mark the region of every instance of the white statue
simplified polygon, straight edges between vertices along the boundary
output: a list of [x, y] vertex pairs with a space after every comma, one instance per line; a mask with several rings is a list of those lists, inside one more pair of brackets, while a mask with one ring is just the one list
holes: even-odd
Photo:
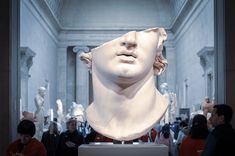
[[72, 102], [73, 106], [72, 104], [72, 110], [71, 115], [72, 117], [76, 117], [77, 119], [77, 121], [79, 121], [83, 123], [85, 122], [85, 118], [84, 111], [85, 111], [83, 105], [81, 104], [77, 104], [76, 102]]
[[177, 97], [175, 93], [171, 92], [169, 93], [170, 95], [170, 122], [173, 123], [176, 119], [177, 114], [177, 110], [178, 106], [177, 105]]
[[167, 123], [173, 123], [175, 121], [177, 108], [177, 101], [176, 94], [172, 92], [170, 92], [168, 88], [168, 84], [166, 83], [162, 83], [160, 86], [160, 90], [163, 95], [167, 100], [169, 105], [167, 110], [162, 120], [164, 124]]
[[38, 89], [38, 93], [34, 99], [35, 104], [36, 108], [35, 114], [35, 118], [39, 120], [41, 117], [44, 117], [44, 104], [46, 92], [46, 88], [45, 87], [41, 87]]
[[90, 104], [86, 110], [87, 120], [93, 129], [107, 137], [122, 141], [135, 139], [147, 133], [159, 120], [164, 114], [168, 106], [166, 100], [155, 87], [155, 75], [160, 74], [166, 68], [167, 62], [162, 55], [163, 43], [167, 36], [166, 31], [162, 28], [152, 28], [140, 32], [132, 31], [118, 38], [108, 42], [98, 47], [93, 49], [88, 53], [81, 53], [80, 57], [88, 66], [92, 74], [94, 97], [94, 101]]
[[208, 96], [207, 95], [204, 99], [202, 106], [203, 114], [209, 121], [209, 119], [213, 110], [214, 104], [215, 103], [210, 102], [210, 100]]
[[35, 105], [36, 106], [36, 110], [34, 114], [34, 117], [36, 121], [35, 125], [36, 123], [37, 130], [36, 137], [40, 139], [42, 135], [44, 126], [44, 105], [46, 92], [46, 88], [45, 87], [41, 87], [38, 89], [38, 93], [34, 99]]
[[57, 99], [56, 101], [57, 109], [56, 114], [57, 112], [57, 122], [61, 124], [61, 123], [65, 121], [63, 111], [63, 104], [61, 100], [62, 99]]

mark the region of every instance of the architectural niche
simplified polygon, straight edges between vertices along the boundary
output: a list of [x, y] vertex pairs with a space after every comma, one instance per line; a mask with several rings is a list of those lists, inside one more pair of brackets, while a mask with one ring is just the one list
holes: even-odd
[[205, 93], [206, 95], [204, 96], [208, 96], [210, 99], [214, 99], [215, 97], [215, 88], [214, 84], [215, 79], [214, 72], [214, 48], [212, 47], [205, 47], [201, 49], [197, 54], [198, 55], [200, 59], [200, 63], [203, 69], [204, 73], [202, 76], [204, 77], [205, 83]]
[[24, 111], [28, 111], [28, 80], [30, 77], [29, 71], [33, 63], [33, 58], [36, 54], [30, 48], [26, 47], [21, 47], [20, 50], [20, 61], [21, 79], [21, 97], [20, 101], [21, 103], [20, 110], [21, 108], [20, 112]]

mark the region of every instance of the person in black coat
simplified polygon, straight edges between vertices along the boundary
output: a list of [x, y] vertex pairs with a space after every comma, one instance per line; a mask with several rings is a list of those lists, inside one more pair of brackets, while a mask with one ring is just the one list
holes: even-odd
[[82, 134], [78, 132], [77, 127], [77, 123], [76, 118], [71, 118], [67, 121], [66, 125], [67, 127], [67, 131], [63, 132], [60, 134], [59, 143], [57, 150], [57, 155], [60, 156], [77, 156], [78, 154], [78, 148], [82, 143], [83, 145], [83, 138]]
[[46, 148], [47, 152], [47, 156], [56, 156], [56, 151], [59, 141], [59, 134], [58, 127], [56, 122], [50, 122], [48, 129], [48, 131], [44, 132], [42, 136], [41, 142], [43, 143]]
[[204, 149], [201, 156], [220, 156], [235, 155], [234, 149], [235, 147], [235, 129], [233, 129], [230, 123], [233, 113], [232, 108], [228, 105], [222, 104], [218, 104], [213, 107], [213, 110], [210, 119], [209, 119], [211, 123], [214, 128], [207, 138], [207, 141]]

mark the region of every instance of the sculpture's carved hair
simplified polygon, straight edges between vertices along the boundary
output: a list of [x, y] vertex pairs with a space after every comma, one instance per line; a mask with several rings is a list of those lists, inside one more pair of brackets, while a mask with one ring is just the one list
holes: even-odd
[[163, 57], [162, 53], [163, 45], [161, 45], [158, 50], [156, 57], [155, 56], [155, 61], [153, 65], [155, 75], [159, 75], [163, 73], [166, 69], [168, 65], [167, 60]]
[[164, 42], [167, 38], [167, 34], [165, 30], [163, 29], [165, 28], [152, 28], [150, 29], [144, 30], [148, 32], [149, 31], [153, 31], [157, 33], [158, 33], [159, 37], [158, 43], [156, 51], [156, 55], [154, 65], [153, 63], [154, 73], [155, 75], [159, 75], [165, 71], [167, 67], [168, 64], [166, 59], [164, 58], [162, 53], [163, 49], [163, 44]]

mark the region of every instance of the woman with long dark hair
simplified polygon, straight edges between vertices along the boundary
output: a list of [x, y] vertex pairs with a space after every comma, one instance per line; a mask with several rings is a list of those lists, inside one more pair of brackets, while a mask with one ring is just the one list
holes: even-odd
[[56, 151], [59, 141], [59, 134], [58, 127], [56, 122], [50, 122], [50, 124], [48, 128], [48, 131], [44, 132], [42, 136], [41, 142], [45, 145], [47, 152], [47, 156], [54, 156], [56, 155]]
[[200, 114], [196, 114], [198, 115], [195, 115], [192, 122], [192, 126], [190, 130], [189, 134], [182, 142], [180, 146], [180, 156], [198, 156], [200, 152], [204, 149], [206, 139], [209, 133], [209, 131], [207, 125], [207, 120], [205, 116]]

